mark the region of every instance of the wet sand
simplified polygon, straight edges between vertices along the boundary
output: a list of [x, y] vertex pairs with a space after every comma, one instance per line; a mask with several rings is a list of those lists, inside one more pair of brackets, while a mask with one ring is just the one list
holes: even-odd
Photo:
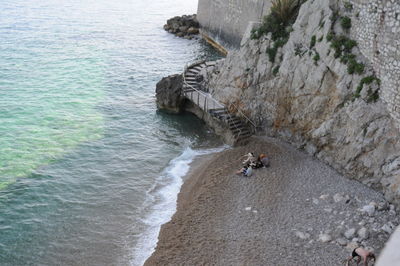
[[[254, 138], [249, 145], [224, 151], [202, 159], [192, 167], [179, 194], [177, 211], [170, 222], [162, 226], [156, 250], [150, 258], [146, 261], [145, 265], [340, 265], [350, 253], [350, 246], [339, 245], [336, 240], [343, 237], [343, 231], [365, 220], [368, 228], [369, 218], [359, 213], [358, 209], [371, 201], [384, 202], [382, 195], [358, 183], [342, 176], [328, 166], [304, 153], [297, 150], [286, 144], [270, 138]], [[256, 154], [265, 153], [271, 158], [271, 167], [256, 169], [251, 177], [244, 177], [234, 174], [240, 168], [243, 155], [251, 151]], [[378, 254], [388, 236], [377, 232], [371, 232], [369, 239], [363, 241], [364, 245], [372, 247]], [[350, 196], [350, 200], [336, 203], [332, 197], [337, 193]], [[329, 234], [333, 239], [324, 243], [319, 239], [322, 233]]]

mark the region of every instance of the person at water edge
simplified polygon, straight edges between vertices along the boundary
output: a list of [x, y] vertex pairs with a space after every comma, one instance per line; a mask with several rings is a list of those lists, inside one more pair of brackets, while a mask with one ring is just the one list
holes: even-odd
[[349, 266], [350, 261], [356, 258], [357, 265], [359, 264], [362, 259], [363, 261], [364, 266], [367, 266], [370, 259], [373, 259], [375, 262], [375, 256], [372, 252], [365, 249], [361, 247], [358, 247], [353, 250], [351, 257], [348, 258], [346, 264], [348, 266]]

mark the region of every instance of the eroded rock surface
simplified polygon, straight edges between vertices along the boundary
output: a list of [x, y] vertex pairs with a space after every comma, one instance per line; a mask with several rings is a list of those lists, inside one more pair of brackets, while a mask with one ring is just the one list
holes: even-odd
[[177, 16], [168, 20], [166, 25], [165, 23], [164, 28], [164, 29], [170, 33], [174, 34], [179, 37], [183, 37], [188, 39], [192, 39], [193, 37], [199, 33], [199, 22], [198, 22], [195, 14], [193, 15], [189, 15]]
[[177, 75], [170, 75], [172, 76], [165, 77], [157, 83], [156, 88], [156, 99], [157, 107], [162, 110], [172, 113], [181, 113], [182, 109], [185, 99], [182, 93], [183, 79], [182, 75], [175, 74]]
[[[376, 84], [364, 85], [357, 94], [357, 88], [365, 77], [378, 75], [373, 65], [360, 51], [358, 47], [352, 48], [352, 54], [366, 67], [363, 74], [349, 74], [347, 65], [337, 58], [328, 38], [329, 33], [333, 31], [338, 35], [353, 36], [352, 32], [358, 32], [358, 28], [351, 28], [347, 34], [340, 26], [340, 16], [350, 16], [356, 20], [357, 14], [348, 14], [343, 2], [331, 1], [308, 1], [303, 4], [288, 41], [283, 47], [278, 49], [273, 64], [265, 51], [273, 44], [269, 36], [264, 36], [257, 40], [246, 40], [239, 52], [231, 52], [224, 62], [220, 62], [208, 76], [207, 85], [214, 97], [225, 104], [234, 103], [269, 135], [279, 137], [292, 143], [325, 162], [352, 179], [356, 179], [382, 192], [389, 201], [400, 203], [400, 143], [399, 130], [385, 103], [381, 98], [370, 101], [374, 94], [380, 95]], [[311, 44], [314, 37], [314, 45]]]

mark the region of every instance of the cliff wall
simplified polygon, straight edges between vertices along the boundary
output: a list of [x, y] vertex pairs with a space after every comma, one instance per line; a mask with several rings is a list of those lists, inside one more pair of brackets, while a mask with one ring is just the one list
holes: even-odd
[[235, 49], [239, 48], [241, 40], [250, 21], [260, 21], [262, 18], [270, 8], [270, 0], [249, 0], [245, 1], [241, 0], [199, 0], [198, 6], [197, 17], [202, 29], [202, 33], [205, 34], [224, 47], [230, 49]]
[[382, 81], [382, 91], [381, 98], [387, 103], [387, 107], [391, 115], [395, 120], [399, 128], [400, 126], [400, 2], [392, 0], [374, 0], [370, 1], [356, 0], [351, 1], [354, 7], [351, 13], [354, 23], [354, 27], [352, 31], [352, 36], [358, 41], [361, 52], [368, 60]]
[[[229, 54], [225, 61], [218, 65], [213, 73], [208, 73], [208, 84], [214, 97], [228, 105], [233, 103], [238, 106], [269, 135], [277, 136], [294, 144], [298, 147], [324, 161], [339, 171], [384, 193], [388, 200], [400, 203], [400, 168], [399, 99], [399, 72], [400, 60], [399, 39], [400, 4], [395, 1], [366, 1], [308, 0], [301, 8], [288, 41], [283, 47], [278, 49], [272, 60], [269, 52], [274, 45], [269, 34], [257, 40], [244, 39], [240, 50]], [[347, 54], [339, 56], [334, 44], [338, 39], [339, 49], [355, 40], [359, 44]], [[341, 25], [343, 16], [351, 19], [351, 26], [346, 32]], [[356, 71], [351, 71], [349, 62], [354, 62]], [[346, 44], [339, 44], [344, 38]]]

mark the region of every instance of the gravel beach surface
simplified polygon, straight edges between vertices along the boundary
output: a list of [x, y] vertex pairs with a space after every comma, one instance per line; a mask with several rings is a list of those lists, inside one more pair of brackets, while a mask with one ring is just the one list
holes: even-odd
[[[372, 249], [378, 255], [389, 237], [390, 233], [399, 222], [394, 206], [387, 203], [382, 195], [356, 181], [347, 179], [325, 164], [287, 144], [274, 139], [257, 137], [252, 139], [251, 143], [245, 146], [227, 150], [213, 155], [192, 167], [179, 195], [177, 211], [170, 222], [162, 226], [156, 250], [144, 265], [341, 265], [355, 247], [362, 246]], [[244, 155], [250, 152], [265, 153], [271, 158], [271, 167], [256, 169], [250, 178], [234, 174], [240, 168]]]

